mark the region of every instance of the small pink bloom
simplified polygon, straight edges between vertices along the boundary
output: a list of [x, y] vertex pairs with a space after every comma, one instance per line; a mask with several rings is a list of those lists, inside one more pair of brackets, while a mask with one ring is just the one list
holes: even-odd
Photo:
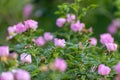
[[15, 78], [17, 79], [14, 80], [31, 80], [30, 77], [30, 76], [29, 72], [28, 72], [24, 70], [18, 69], [15, 74]]
[[13, 35], [15, 32], [16, 28], [15, 24], [14, 26], [10, 26], [8, 27], [8, 31], [9, 35]]
[[44, 39], [47, 41], [49, 41], [53, 39], [53, 34], [52, 36], [50, 32], [45, 32], [44, 35]]
[[33, 8], [32, 4], [28, 4], [26, 5], [25, 6], [23, 12], [24, 19], [25, 18], [27, 18], [31, 15]]
[[111, 24], [108, 28], [108, 32], [112, 34], [115, 34], [117, 32], [117, 28], [112, 25]]
[[101, 34], [100, 37], [100, 42], [103, 44], [109, 43], [113, 43], [114, 42], [114, 38], [110, 35], [112, 34], [106, 33], [105, 34]]
[[97, 39], [95, 38], [90, 38], [89, 41], [90, 39], [90, 44], [94, 46], [98, 45], [97, 44]]
[[119, 19], [115, 19], [112, 21], [112, 25], [114, 25], [114, 27], [119, 28], [120, 26], [120, 20]]
[[21, 22], [17, 24], [16, 27], [16, 33], [20, 34], [26, 31], [26, 28]]
[[43, 46], [46, 42], [42, 36], [38, 37], [35, 41], [33, 38], [33, 43], [34, 41], [36, 45], [39, 46]]
[[85, 27], [84, 23], [80, 23], [80, 21], [75, 22], [77, 23], [72, 23], [71, 26], [71, 30], [75, 31], [73, 32], [78, 32], [83, 31], [81, 30]]
[[117, 74], [120, 74], [120, 62], [117, 62], [119, 63], [115, 66], [115, 70]]
[[65, 61], [63, 59], [59, 58], [58, 58], [56, 59], [55, 60], [54, 65], [57, 70], [61, 72], [63, 72], [67, 69], [67, 65]]
[[24, 63], [32, 63], [32, 59], [30, 54], [24, 53], [23, 52], [20, 56], [21, 61]]
[[56, 25], [59, 27], [63, 27], [64, 23], [65, 25], [66, 19], [64, 18], [58, 18], [56, 22]]
[[103, 64], [100, 64], [98, 68], [98, 74], [106, 76], [110, 73], [111, 69]]
[[0, 76], [0, 80], [14, 80], [14, 77], [12, 73], [10, 72], [2, 72], [2, 74]]
[[28, 29], [31, 29], [36, 30], [38, 27], [38, 22], [33, 20], [27, 20], [23, 23], [25, 23], [25, 27]]
[[77, 17], [73, 14], [67, 14], [67, 22], [73, 22], [76, 18]]
[[0, 56], [8, 56], [9, 54], [9, 47], [7, 46], [0, 46]]
[[113, 43], [107, 43], [105, 44], [106, 46], [108, 51], [116, 51], [117, 49], [117, 44]]
[[64, 39], [59, 39], [55, 38], [54, 41], [55, 46], [63, 48], [63, 46], [64, 48], [66, 44], [64, 43], [66, 43]]

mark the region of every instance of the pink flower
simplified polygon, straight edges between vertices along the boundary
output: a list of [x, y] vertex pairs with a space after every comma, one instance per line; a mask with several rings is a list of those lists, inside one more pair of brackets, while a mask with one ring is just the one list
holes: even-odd
[[56, 22], [56, 25], [59, 27], [63, 27], [64, 23], [65, 25], [66, 19], [64, 18], [58, 18]]
[[10, 72], [2, 72], [2, 74], [0, 76], [0, 80], [14, 80], [14, 77], [12, 73]]
[[114, 68], [117, 74], [120, 74], [120, 62], [118, 62], [118, 64], [114, 67], [116, 68]]
[[57, 70], [61, 72], [63, 72], [67, 69], [67, 65], [65, 61], [63, 59], [59, 58], [58, 58], [56, 59], [55, 60], [54, 65]]
[[34, 41], [36, 45], [39, 46], [43, 46], [46, 42], [42, 36], [38, 37], [35, 41], [33, 38], [33, 43]]
[[25, 27], [28, 29], [31, 29], [36, 30], [38, 27], [38, 22], [33, 20], [27, 20], [23, 23], [25, 23]]
[[54, 41], [55, 46], [63, 48], [63, 46], [64, 48], [66, 44], [64, 43], [66, 43], [64, 39], [59, 39], [55, 38]]
[[112, 34], [115, 34], [117, 32], [117, 28], [112, 25], [111, 24], [108, 28], [108, 32]]
[[67, 14], [67, 22], [73, 22], [76, 18], [77, 17], [73, 14]]
[[108, 51], [116, 51], [117, 49], [117, 44], [113, 43], [107, 43], [105, 44], [106, 46]]
[[26, 28], [21, 22], [16, 25], [16, 31], [15, 29], [16, 33], [20, 34], [26, 31]]
[[21, 61], [24, 63], [32, 63], [32, 59], [30, 54], [24, 53], [23, 52], [20, 56]]
[[52, 36], [50, 32], [45, 32], [44, 35], [44, 39], [47, 41], [49, 41], [53, 39], [53, 34]]
[[23, 12], [24, 19], [25, 18], [27, 18], [31, 15], [33, 8], [32, 4], [28, 4], [26, 5], [25, 6]]
[[97, 39], [95, 38], [90, 38], [89, 41], [90, 39], [90, 44], [94, 46], [98, 45], [97, 44]]
[[18, 69], [15, 74], [15, 78], [17, 79], [14, 80], [31, 80], [30, 77], [30, 76], [29, 72], [28, 72], [24, 70]]
[[0, 46], [0, 56], [8, 56], [9, 54], [9, 47], [7, 46]]
[[108, 33], [104, 33], [106, 34], [101, 34], [100, 37], [100, 42], [103, 44], [109, 43], [113, 43], [114, 42], [114, 38]]
[[73, 32], [78, 32], [83, 31], [81, 30], [85, 27], [84, 23], [80, 23], [80, 21], [75, 22], [77, 23], [72, 23], [71, 26], [71, 30], [75, 31]]
[[120, 20], [119, 19], [115, 19], [112, 21], [112, 25], [115, 25], [113, 26], [117, 28], [120, 27]]
[[106, 76], [110, 73], [111, 69], [103, 64], [100, 64], [98, 68], [98, 74]]
[[13, 35], [15, 33], [16, 27], [15, 25], [13, 26], [8, 27], [8, 31], [9, 35]]

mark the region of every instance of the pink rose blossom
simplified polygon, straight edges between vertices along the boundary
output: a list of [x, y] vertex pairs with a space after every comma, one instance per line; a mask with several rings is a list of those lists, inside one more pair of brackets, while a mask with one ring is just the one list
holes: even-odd
[[120, 74], [120, 62], [118, 62], [118, 64], [114, 67], [116, 68], [114, 68], [117, 74]]
[[30, 77], [30, 76], [29, 72], [28, 72], [24, 70], [19, 69], [17, 70], [16, 71], [15, 76], [15, 80], [31, 80]]
[[26, 28], [21, 22], [17, 24], [16, 27], [16, 33], [20, 34], [26, 31]]
[[55, 60], [54, 65], [57, 70], [61, 72], [63, 72], [67, 69], [67, 65], [65, 61], [63, 59], [59, 58], [58, 58], [56, 59]]
[[44, 39], [47, 41], [49, 41], [53, 39], [53, 34], [52, 36], [50, 32], [45, 32], [44, 35]]
[[59, 39], [55, 38], [54, 41], [55, 46], [63, 48], [63, 46], [64, 48], [66, 44], [64, 43], [66, 43], [64, 39]]
[[36, 30], [38, 27], [38, 22], [33, 20], [26, 20], [25, 22], [24, 20], [25, 26], [27, 29], [31, 29]]
[[108, 32], [112, 34], [115, 34], [117, 32], [117, 28], [112, 25], [111, 24], [108, 28]]
[[117, 44], [113, 43], [107, 43], [105, 44], [108, 51], [116, 51], [117, 49]]
[[103, 44], [109, 43], [113, 43], [114, 42], [114, 38], [110, 35], [112, 34], [106, 33], [105, 34], [101, 34], [100, 37], [100, 42]]
[[10, 72], [2, 72], [2, 74], [0, 76], [0, 80], [14, 80], [14, 75]]
[[15, 32], [16, 28], [15, 24], [14, 26], [10, 26], [8, 27], [8, 31], [9, 35], [13, 35]]
[[118, 19], [114, 19], [112, 22], [112, 24], [115, 26], [113, 27], [119, 28], [120, 26], [120, 20]]
[[111, 69], [103, 64], [100, 64], [98, 68], [98, 74], [106, 76], [110, 73]]
[[0, 56], [8, 56], [9, 54], [9, 47], [7, 46], [0, 46]]
[[32, 4], [29, 4], [25, 5], [25, 6], [23, 10], [23, 14], [24, 18], [27, 18], [31, 15], [33, 8]]
[[90, 44], [94, 46], [98, 45], [97, 44], [97, 39], [95, 38], [90, 38], [89, 41], [90, 39]]
[[80, 21], [75, 22], [77, 23], [72, 23], [71, 26], [71, 30], [75, 31], [73, 32], [78, 32], [83, 31], [81, 30], [85, 27], [84, 23], [80, 23]]
[[37, 46], [42, 46], [46, 43], [45, 39], [41, 36], [39, 37], [35, 40], [36, 39], [33, 39], [33, 43], [34, 41]]
[[76, 18], [77, 17], [73, 14], [67, 14], [67, 22], [73, 22]]
[[59, 27], [63, 27], [64, 23], [65, 25], [66, 19], [64, 18], [58, 18], [56, 21], [56, 25]]
[[30, 54], [24, 53], [23, 52], [20, 56], [21, 61], [24, 63], [32, 63], [32, 59]]

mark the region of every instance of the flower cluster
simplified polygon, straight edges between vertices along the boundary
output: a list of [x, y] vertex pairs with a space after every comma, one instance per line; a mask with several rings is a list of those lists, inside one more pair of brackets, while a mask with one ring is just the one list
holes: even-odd
[[105, 45], [107, 49], [109, 52], [112, 51], [116, 51], [117, 49], [117, 44], [114, 43], [114, 38], [110, 35], [112, 34], [106, 33], [102, 34], [100, 36], [100, 42]]
[[38, 22], [35, 21], [30, 19], [31, 20], [28, 20], [24, 21], [24, 25], [22, 22], [19, 22], [18, 24], [8, 27], [8, 35], [9, 33], [8, 39], [14, 38], [13, 37], [17, 34], [21, 34], [29, 29], [31, 29], [35, 31], [38, 27]]
[[112, 34], [115, 34], [120, 26], [120, 20], [116, 19], [112, 21], [112, 22], [108, 27], [108, 32]]
[[66, 22], [70, 23], [72, 25], [70, 27], [72, 31], [77, 32], [83, 31], [82, 30], [85, 26], [85, 24], [80, 22], [79, 20], [75, 21], [76, 17], [74, 14], [67, 14], [66, 17], [68, 18], [58, 18], [56, 21], [56, 25], [59, 27], [63, 27]]
[[30, 77], [30, 75], [27, 71], [19, 69], [17, 69], [12, 71], [6, 72], [2, 72], [0, 76], [0, 80], [31, 80]]
[[[7, 72], [2, 72], [0, 76], [0, 80], [30, 80], [30, 75], [27, 71], [19, 69], [14, 70], [12, 70], [16, 72], [9, 71]], [[1, 61], [6, 63], [8, 61], [17, 60], [17, 56], [18, 54], [14, 52], [12, 53], [9, 52], [9, 47], [7, 46], [0, 46], [0, 57]], [[23, 62], [27, 62], [31, 63], [31, 56], [30, 55], [26, 55], [24, 52], [22, 55], [21, 53], [21, 61]], [[23, 75], [25, 76], [22, 76]]]
[[46, 32], [45, 31], [44, 36], [40, 36], [36, 39], [32, 39], [32, 40], [37, 46], [41, 46], [45, 45], [46, 42], [50, 41], [54, 38], [52, 34], [50, 32]]

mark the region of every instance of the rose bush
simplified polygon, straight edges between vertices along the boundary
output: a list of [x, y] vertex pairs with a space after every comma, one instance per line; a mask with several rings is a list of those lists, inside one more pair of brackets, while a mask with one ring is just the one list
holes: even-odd
[[[97, 40], [94, 36], [92, 36], [93, 32], [92, 28], [86, 28], [84, 23], [80, 19], [84, 16], [88, 9], [95, 7], [93, 4], [83, 8], [79, 7], [80, 1], [81, 0], [75, 0], [75, 2], [70, 5], [66, 3], [60, 6], [60, 10], [55, 13], [57, 13], [61, 15], [63, 15], [57, 19], [56, 20], [56, 24], [60, 29], [55, 32], [51, 33], [49, 32], [45, 32], [41, 29], [38, 29], [38, 28], [40, 24], [36, 21], [31, 19], [23, 21], [24, 22], [17, 22], [19, 23], [9, 27], [8, 28], [8, 33], [7, 40], [8, 40], [10, 44], [8, 45], [0, 46], [0, 74], [0, 80], [110, 80], [117, 79], [119, 80], [120, 74], [119, 65], [120, 67], [119, 59], [120, 61], [119, 55], [120, 57], [119, 50], [119, 46], [113, 36], [109, 33], [104, 33], [100, 35], [100, 39]], [[97, 44], [99, 42], [102, 44]]]

